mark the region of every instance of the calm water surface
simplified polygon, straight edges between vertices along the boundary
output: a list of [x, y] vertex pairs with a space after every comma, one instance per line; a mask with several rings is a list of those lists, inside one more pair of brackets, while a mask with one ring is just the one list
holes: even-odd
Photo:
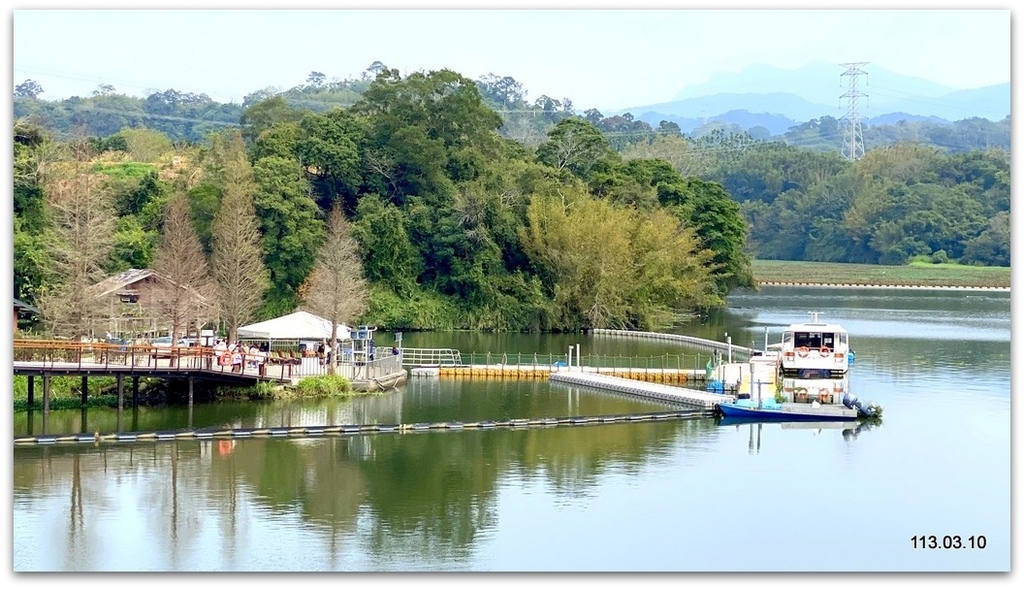
[[[727, 310], [675, 331], [747, 345], [777, 340], [785, 324], [804, 320], [811, 309], [850, 329], [857, 357], [850, 386], [861, 398], [884, 406], [884, 424], [872, 427], [792, 427], [784, 424], [724, 425], [713, 419], [538, 429], [411, 433], [317, 439], [254, 439], [14, 448], [13, 564], [16, 571], [1007, 571], [1010, 566], [1010, 298], [1009, 293], [775, 288], [733, 295]], [[666, 410], [664, 405], [540, 381], [414, 379], [397, 392], [344, 401], [222, 404], [194, 408], [193, 427], [395, 423], [608, 414]], [[669, 344], [584, 336], [405, 333], [408, 347], [450, 346], [468, 352], [561, 354], [578, 342], [584, 354], [658, 355], [683, 353], [687, 367], [697, 352]], [[55, 411], [45, 425], [49, 432], [156, 430], [189, 426], [187, 409], [116, 411]], [[985, 549], [915, 549], [910, 538], [919, 535], [985, 537]], [[41, 417], [17, 414], [13, 433], [41, 432]]]

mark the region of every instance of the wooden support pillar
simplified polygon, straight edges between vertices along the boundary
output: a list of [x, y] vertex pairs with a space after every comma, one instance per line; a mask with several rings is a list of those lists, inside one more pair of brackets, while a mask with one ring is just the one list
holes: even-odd
[[116, 378], [117, 400], [117, 409], [119, 413], [123, 410], [124, 392], [124, 374], [118, 374]]
[[187, 379], [188, 393], [188, 428], [191, 430], [193, 421], [193, 412], [194, 390], [194, 377], [190, 375]]
[[34, 404], [34, 375], [27, 375], [27, 401], [29, 406], [29, 410], [31, 414], [32, 405]]
[[81, 409], [81, 433], [90, 433], [88, 429], [88, 409], [84, 405]]
[[133, 408], [137, 408], [139, 403], [139, 376], [132, 376], [132, 404]]
[[88, 378], [86, 375], [82, 375], [81, 380], [81, 403], [83, 407], [87, 406], [88, 398]]
[[50, 410], [50, 399], [51, 377], [48, 375], [43, 375], [43, 412], [44, 416], [48, 414]]

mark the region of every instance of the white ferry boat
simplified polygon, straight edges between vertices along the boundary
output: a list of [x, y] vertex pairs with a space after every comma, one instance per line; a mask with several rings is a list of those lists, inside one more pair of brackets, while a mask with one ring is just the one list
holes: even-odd
[[838, 324], [832, 324], [819, 321], [820, 312], [810, 312], [812, 318], [811, 322], [790, 324], [784, 331], [780, 348], [780, 366], [783, 376], [790, 376], [804, 379], [841, 377], [847, 373], [853, 361], [853, 355], [847, 330]]

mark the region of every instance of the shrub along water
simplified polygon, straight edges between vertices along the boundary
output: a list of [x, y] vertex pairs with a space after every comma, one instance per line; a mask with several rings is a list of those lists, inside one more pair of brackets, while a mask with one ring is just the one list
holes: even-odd
[[311, 376], [301, 379], [293, 389], [297, 396], [312, 397], [345, 396], [353, 394], [351, 382], [347, 378], [336, 375], [321, 375], [319, 376]]

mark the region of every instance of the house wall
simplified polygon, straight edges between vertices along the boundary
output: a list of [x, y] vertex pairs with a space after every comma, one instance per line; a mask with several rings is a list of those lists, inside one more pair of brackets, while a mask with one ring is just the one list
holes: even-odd
[[[154, 309], [156, 300], [155, 294], [162, 285], [163, 280], [159, 276], [151, 275], [120, 287], [117, 291], [104, 296], [104, 305], [108, 313], [107, 330], [114, 336], [135, 335], [163, 335], [171, 330], [171, 322], [160, 317], [158, 310]], [[192, 318], [188, 321], [190, 329], [195, 330], [195, 320], [205, 320], [206, 317]], [[126, 295], [136, 296], [136, 302], [122, 302], [122, 297]]]

